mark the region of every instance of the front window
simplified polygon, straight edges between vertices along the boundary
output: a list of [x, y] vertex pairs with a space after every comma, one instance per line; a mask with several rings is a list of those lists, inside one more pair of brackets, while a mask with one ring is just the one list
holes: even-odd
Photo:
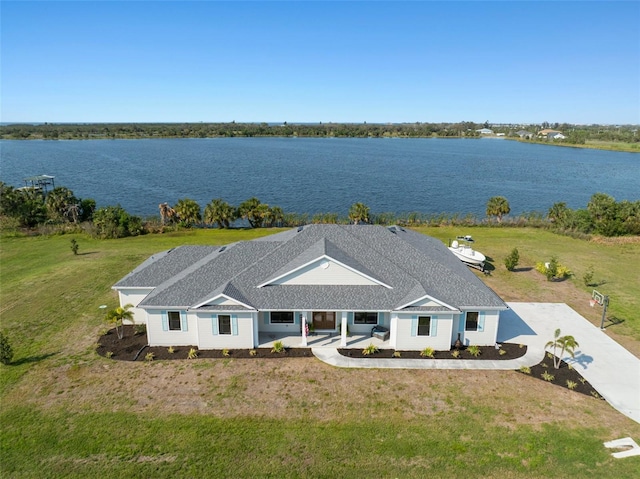
[[228, 315], [218, 315], [218, 320], [219, 334], [224, 335], [222, 334], [231, 335], [231, 317]]
[[431, 322], [431, 317], [429, 316], [422, 316], [418, 318], [418, 326], [417, 335], [420, 336], [430, 336]]
[[467, 312], [466, 315], [465, 331], [477, 331], [478, 329], [478, 319], [479, 313], [477, 312]]
[[377, 324], [377, 317], [378, 317], [376, 312], [354, 312], [354, 324], [373, 324], [373, 325]]
[[177, 331], [181, 330], [181, 321], [180, 312], [178, 311], [169, 311], [168, 314], [168, 318], [169, 330], [172, 331]]
[[270, 312], [270, 322], [280, 324], [294, 324], [294, 317], [293, 312]]

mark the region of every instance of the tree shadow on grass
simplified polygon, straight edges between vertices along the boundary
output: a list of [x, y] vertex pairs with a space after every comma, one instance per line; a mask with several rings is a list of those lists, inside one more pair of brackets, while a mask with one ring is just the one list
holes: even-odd
[[100, 253], [97, 251], [88, 251], [90, 252], [85, 252], [77, 253], [78, 256], [91, 255]]
[[24, 357], [14, 361], [9, 364], [12, 366], [19, 366], [25, 364], [36, 363], [58, 354], [60, 352], [56, 351], [56, 352], [33, 356]]

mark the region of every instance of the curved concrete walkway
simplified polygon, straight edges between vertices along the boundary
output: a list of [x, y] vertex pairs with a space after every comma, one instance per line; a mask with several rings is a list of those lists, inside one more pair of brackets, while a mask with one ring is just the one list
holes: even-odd
[[326, 363], [337, 367], [352, 368], [395, 369], [466, 369], [489, 370], [511, 370], [518, 369], [522, 366], [532, 366], [539, 363], [544, 356], [544, 352], [528, 349], [526, 354], [520, 358], [509, 360], [479, 360], [449, 359], [413, 359], [391, 358], [352, 358], [341, 355], [336, 348], [311, 348], [317, 358]]
[[544, 345], [554, 337], [554, 331], [560, 327], [562, 335], [571, 334], [580, 345], [573, 359], [568, 356], [561, 358], [569, 363], [616, 409], [640, 424], [640, 360], [564, 303], [508, 303], [510, 309], [502, 314], [498, 334], [498, 341], [528, 345], [527, 353], [521, 358], [510, 360], [445, 360], [388, 358], [351, 358], [340, 355], [335, 348], [312, 348], [313, 354], [325, 363], [338, 367], [355, 368], [435, 369], [517, 370], [522, 366], [532, 366], [539, 363], [545, 356]]

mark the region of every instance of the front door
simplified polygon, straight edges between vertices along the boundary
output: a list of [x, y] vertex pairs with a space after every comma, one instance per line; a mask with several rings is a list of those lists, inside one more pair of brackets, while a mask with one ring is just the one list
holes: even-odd
[[313, 312], [313, 323], [315, 330], [334, 330], [336, 325], [335, 320], [335, 312]]

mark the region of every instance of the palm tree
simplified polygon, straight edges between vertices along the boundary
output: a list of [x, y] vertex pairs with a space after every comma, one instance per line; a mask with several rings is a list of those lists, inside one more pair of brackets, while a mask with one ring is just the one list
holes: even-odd
[[568, 217], [570, 211], [567, 207], [565, 202], [555, 202], [552, 206], [548, 211], [547, 217], [553, 222], [558, 225], [563, 225]]
[[265, 217], [268, 212], [268, 205], [262, 203], [255, 197], [253, 197], [241, 203], [238, 208], [238, 216], [248, 221], [252, 228], [257, 228], [261, 227]]
[[231, 205], [220, 198], [212, 200], [205, 208], [204, 213], [204, 221], [208, 224], [217, 224], [219, 228], [228, 228], [231, 222], [236, 219], [236, 210]]
[[167, 220], [172, 221], [170, 222], [176, 221], [179, 217], [175, 210], [171, 207], [166, 202], [158, 205], [160, 212], [162, 225], [164, 225]]
[[197, 223], [200, 223], [202, 219], [199, 204], [190, 198], [179, 199], [177, 204], [173, 208], [180, 219], [182, 225], [188, 228]]
[[124, 334], [124, 320], [133, 320], [133, 312], [128, 309], [133, 308], [133, 304], [127, 304], [124, 306], [118, 307], [114, 309], [109, 311], [106, 316], [106, 320], [110, 323], [115, 325], [116, 332], [119, 339], [122, 339]]
[[359, 202], [352, 205], [349, 210], [349, 217], [351, 221], [355, 224], [362, 222], [367, 223], [369, 222], [369, 207], [362, 203]]
[[496, 216], [498, 223], [501, 223], [503, 215], [509, 214], [510, 208], [508, 201], [505, 197], [499, 196], [494, 196], [489, 199], [487, 205], [486, 212], [487, 216]]
[[275, 207], [270, 207], [266, 214], [265, 219], [266, 224], [268, 227], [281, 226], [284, 219], [284, 214], [283, 209], [277, 206], [273, 206]]
[[[546, 343], [545, 348], [553, 347], [554, 361], [555, 370], [559, 368], [561, 359], [564, 355], [566, 353], [573, 358], [575, 354], [574, 351], [579, 345], [573, 336], [570, 335], [560, 336], [560, 329], [555, 329], [554, 339]], [[555, 354], [558, 348], [561, 348], [560, 355]]]
[[161, 220], [161, 224], [164, 225], [167, 218], [167, 215], [169, 207], [168, 203], [165, 202], [158, 205], [159, 210], [160, 212]]
[[[71, 190], [65, 187], [56, 187], [46, 195], [45, 202], [47, 213], [50, 219], [55, 221], [68, 220], [71, 207], [78, 204], [78, 199], [76, 198]], [[77, 221], [77, 216], [75, 218]]]

